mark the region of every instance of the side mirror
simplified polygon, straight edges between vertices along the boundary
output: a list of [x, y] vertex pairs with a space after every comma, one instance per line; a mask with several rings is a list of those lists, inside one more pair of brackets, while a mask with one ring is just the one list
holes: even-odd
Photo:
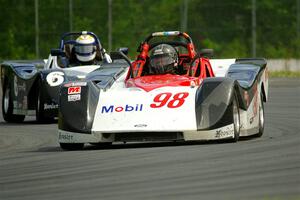
[[121, 47], [116, 50], [119, 51], [126, 55], [128, 55], [128, 53], [129, 49], [126, 47]]
[[199, 53], [200, 57], [204, 57], [211, 58], [213, 57], [213, 53], [214, 53], [213, 49], [201, 49]]
[[66, 55], [64, 51], [60, 49], [51, 49], [51, 56], [61, 56], [65, 57]]

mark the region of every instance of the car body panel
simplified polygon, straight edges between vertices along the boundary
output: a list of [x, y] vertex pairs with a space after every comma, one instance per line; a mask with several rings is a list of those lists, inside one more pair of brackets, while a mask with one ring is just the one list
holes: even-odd
[[[135, 88], [128, 88], [121, 90], [101, 92], [100, 95], [92, 130], [94, 132], [118, 132], [122, 131], [127, 132], [144, 130], [142, 131], [149, 131], [166, 130], [170, 131], [191, 130], [197, 130], [195, 114], [194, 110], [195, 106], [195, 98], [196, 88], [182, 87], [165, 87], [152, 90], [149, 92]], [[153, 101], [158, 97], [166, 99], [169, 98], [170, 101], [164, 105], [160, 102]], [[173, 97], [177, 95], [180, 100], [174, 101]], [[183, 99], [183, 95], [188, 96]], [[161, 117], [155, 117], [159, 115]]]
[[[93, 71], [87, 76], [94, 77], [93, 81], [89, 79], [84, 80], [85, 84], [80, 87], [80, 98], [75, 101], [70, 101], [68, 92], [72, 86], [78, 84], [75, 80], [62, 86], [60, 92], [59, 126], [58, 137], [60, 143], [89, 143], [143, 141], [171, 141], [182, 140], [186, 141], [203, 140], [233, 139], [236, 137], [234, 120], [232, 115], [233, 109], [233, 100], [237, 100], [240, 123], [240, 136], [245, 136], [257, 134], [259, 130], [259, 106], [268, 100], [268, 74], [265, 59], [211, 59], [198, 57], [189, 38], [187, 44], [180, 42], [166, 42], [170, 44], [188, 47], [188, 54], [178, 56], [185, 61], [189, 61], [189, 65], [184, 64], [180, 75], [165, 74], [161, 75], [153, 75], [143, 71], [146, 66], [149, 51], [158, 43], [153, 44], [145, 42], [139, 47], [140, 53], [130, 66], [117, 66], [112, 63], [111, 68], [106, 71], [99, 69], [96, 76]], [[186, 33], [171, 32], [166, 34], [188, 37]], [[145, 40], [160, 35], [166, 33], [154, 33]], [[104, 83], [105, 87], [98, 83]], [[74, 118], [75, 114], [80, 117]]]

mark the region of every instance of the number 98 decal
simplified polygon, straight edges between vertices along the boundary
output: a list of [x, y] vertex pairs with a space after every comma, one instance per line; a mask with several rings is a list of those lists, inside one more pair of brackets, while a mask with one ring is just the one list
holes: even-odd
[[62, 82], [63, 84], [64, 78], [64, 73], [62, 72], [56, 71], [58, 72], [52, 72], [47, 75], [46, 79], [49, 85], [55, 87], [53, 86], [57, 86], [61, 84]]
[[186, 98], [188, 97], [189, 93], [185, 92], [183, 92], [177, 93], [173, 95], [172, 93], [166, 92], [165, 93], [161, 93], [155, 96], [153, 100], [154, 103], [150, 104], [150, 107], [153, 108], [160, 108], [166, 105], [169, 108], [176, 108], [181, 107], [184, 103]]

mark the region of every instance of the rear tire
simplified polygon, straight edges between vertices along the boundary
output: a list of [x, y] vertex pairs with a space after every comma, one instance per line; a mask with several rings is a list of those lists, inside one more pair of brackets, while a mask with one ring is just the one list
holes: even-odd
[[65, 150], [71, 150], [69, 151], [79, 150], [83, 149], [84, 145], [84, 143], [60, 143], [60, 147]]
[[39, 123], [46, 123], [53, 122], [54, 120], [54, 118], [50, 117], [46, 117], [45, 115], [44, 104], [45, 102], [43, 98], [43, 92], [41, 88], [41, 84], [40, 81], [37, 87], [36, 98], [36, 121]]
[[112, 146], [112, 142], [103, 142], [99, 143], [89, 143], [92, 145], [96, 146], [100, 148], [107, 148]]
[[10, 88], [9, 84], [4, 84], [2, 98], [2, 112], [3, 118], [6, 122], [11, 123], [19, 123], [24, 121], [25, 117], [25, 115], [17, 115], [13, 114], [13, 107], [12, 92], [13, 92]]
[[232, 142], [237, 142], [239, 140], [240, 132], [240, 121], [239, 106], [236, 94], [235, 93], [232, 101], [232, 113], [234, 128], [234, 139], [233, 137]]
[[259, 109], [259, 131], [256, 135], [257, 137], [261, 137], [263, 135], [264, 129], [264, 106], [263, 101], [263, 97], [261, 94]]

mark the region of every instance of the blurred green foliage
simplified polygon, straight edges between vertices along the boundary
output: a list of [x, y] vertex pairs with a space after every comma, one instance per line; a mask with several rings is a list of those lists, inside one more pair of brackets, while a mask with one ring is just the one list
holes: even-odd
[[300, 76], [300, 72], [298, 71], [271, 71], [273, 72], [269, 72], [271, 78], [277, 77], [281, 77], [284, 78], [282, 77], [295, 78], [299, 78]]
[[[187, 27], [186, 32], [191, 35], [197, 48], [214, 48], [216, 58], [242, 57], [252, 57], [252, 0], [188, 0]], [[156, 31], [178, 30], [182, 29], [184, 9], [184, 0], [112, 0], [112, 50], [121, 47], [129, 47], [131, 59], [135, 57], [137, 47], [142, 40], [149, 34]], [[108, 0], [39, 0], [38, 10], [39, 14], [39, 46], [40, 58], [47, 58], [51, 48], [57, 48], [61, 34], [70, 31], [70, 14], [69, 3], [72, 2], [72, 23], [73, 31], [89, 30], [97, 34], [107, 50], [108, 46]], [[297, 0], [256, 0], [256, 11], [257, 57], [274, 58], [299, 58], [300, 34], [297, 19]], [[1, 45], [0, 54], [0, 60], [9, 59], [31, 59], [36, 58], [36, 47], [35, 40], [36, 36], [35, 21], [35, 0], [0, 0], [1, 17], [0, 24], [1, 29], [0, 36]]]

